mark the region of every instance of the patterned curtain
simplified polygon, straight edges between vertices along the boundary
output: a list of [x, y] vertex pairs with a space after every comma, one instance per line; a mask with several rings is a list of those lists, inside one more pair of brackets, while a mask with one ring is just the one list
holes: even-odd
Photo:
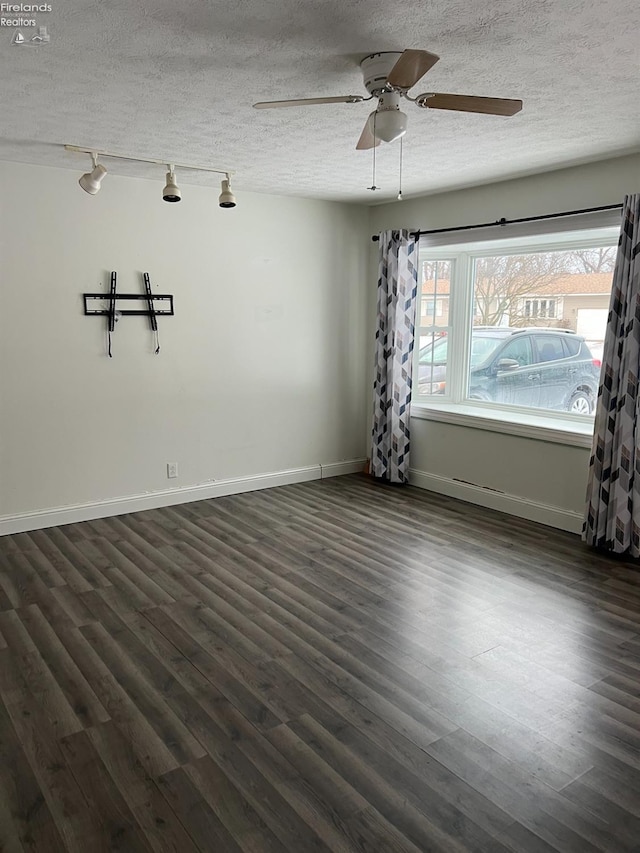
[[590, 545], [634, 557], [640, 557], [640, 436], [638, 432], [638, 383], [640, 375], [640, 193], [625, 198], [604, 348], [603, 363], [596, 414], [593, 448], [590, 464], [583, 540]]
[[374, 384], [374, 403], [372, 437], [372, 472], [374, 476], [395, 483], [408, 483], [410, 434], [409, 417], [417, 290], [417, 240], [407, 231], [384, 231], [379, 236], [380, 253], [378, 287], [376, 342], [376, 368]]

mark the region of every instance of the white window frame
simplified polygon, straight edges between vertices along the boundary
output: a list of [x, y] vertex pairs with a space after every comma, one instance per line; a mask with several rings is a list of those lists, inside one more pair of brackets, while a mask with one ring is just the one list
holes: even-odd
[[[585, 447], [591, 447], [594, 421], [592, 417], [529, 407], [508, 406], [467, 399], [469, 354], [471, 337], [473, 304], [473, 269], [475, 259], [486, 256], [592, 248], [602, 245], [616, 245], [619, 237], [619, 224], [609, 226], [540, 235], [536, 234], [496, 240], [483, 239], [477, 242], [451, 243], [445, 246], [421, 246], [419, 252], [420, 270], [424, 261], [450, 260], [452, 271], [449, 296], [449, 316], [450, 352], [454, 353], [447, 367], [447, 394], [413, 399], [410, 417], [475, 427], [480, 429], [530, 437], [552, 442]], [[419, 340], [432, 332], [434, 327], [421, 325], [421, 305], [416, 313], [416, 345], [414, 349], [414, 378], [418, 375]], [[414, 393], [418, 390], [414, 382]]]

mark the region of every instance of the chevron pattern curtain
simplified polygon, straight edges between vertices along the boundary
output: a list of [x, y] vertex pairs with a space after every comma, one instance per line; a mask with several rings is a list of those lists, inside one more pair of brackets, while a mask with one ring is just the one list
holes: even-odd
[[418, 240], [407, 231], [384, 231], [379, 236], [380, 257], [379, 266], [376, 338], [376, 364], [374, 384], [374, 409], [373, 413], [371, 469], [374, 476], [392, 483], [408, 483], [410, 436], [409, 413], [412, 385], [412, 372], [418, 273]]
[[640, 193], [625, 197], [604, 349], [603, 364], [596, 413], [593, 448], [590, 464], [583, 539], [590, 545], [634, 557], [640, 557], [640, 436], [638, 428], [640, 361]]

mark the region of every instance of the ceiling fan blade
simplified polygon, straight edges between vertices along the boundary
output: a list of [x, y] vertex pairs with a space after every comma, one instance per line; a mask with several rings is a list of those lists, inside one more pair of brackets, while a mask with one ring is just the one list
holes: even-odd
[[356, 146], [356, 150], [367, 150], [376, 147], [380, 144], [381, 140], [373, 135], [373, 119], [376, 111], [373, 111], [366, 120], [363, 130]]
[[423, 50], [406, 49], [395, 64], [388, 76], [387, 81], [389, 86], [407, 90], [417, 83], [439, 60], [438, 56]]
[[345, 103], [358, 103], [366, 99], [362, 96], [358, 95], [345, 95], [347, 96], [326, 97], [303, 99], [282, 100], [278, 101], [259, 102], [252, 105], [257, 109], [265, 109], [313, 105], [322, 104]]
[[515, 99], [504, 99], [440, 93], [436, 93], [428, 97], [418, 96], [419, 106], [436, 109], [454, 110], [504, 116], [512, 116], [522, 109], [523, 101]]

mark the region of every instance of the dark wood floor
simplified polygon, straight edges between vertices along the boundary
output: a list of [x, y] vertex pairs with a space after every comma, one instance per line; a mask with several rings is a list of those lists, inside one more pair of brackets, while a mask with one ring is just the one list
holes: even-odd
[[105, 851], [320, 852], [499, 851], [640, 851], [640, 574], [635, 567], [590, 553], [576, 537], [417, 490], [382, 487], [355, 475], [0, 538], [0, 850], [94, 853]]

